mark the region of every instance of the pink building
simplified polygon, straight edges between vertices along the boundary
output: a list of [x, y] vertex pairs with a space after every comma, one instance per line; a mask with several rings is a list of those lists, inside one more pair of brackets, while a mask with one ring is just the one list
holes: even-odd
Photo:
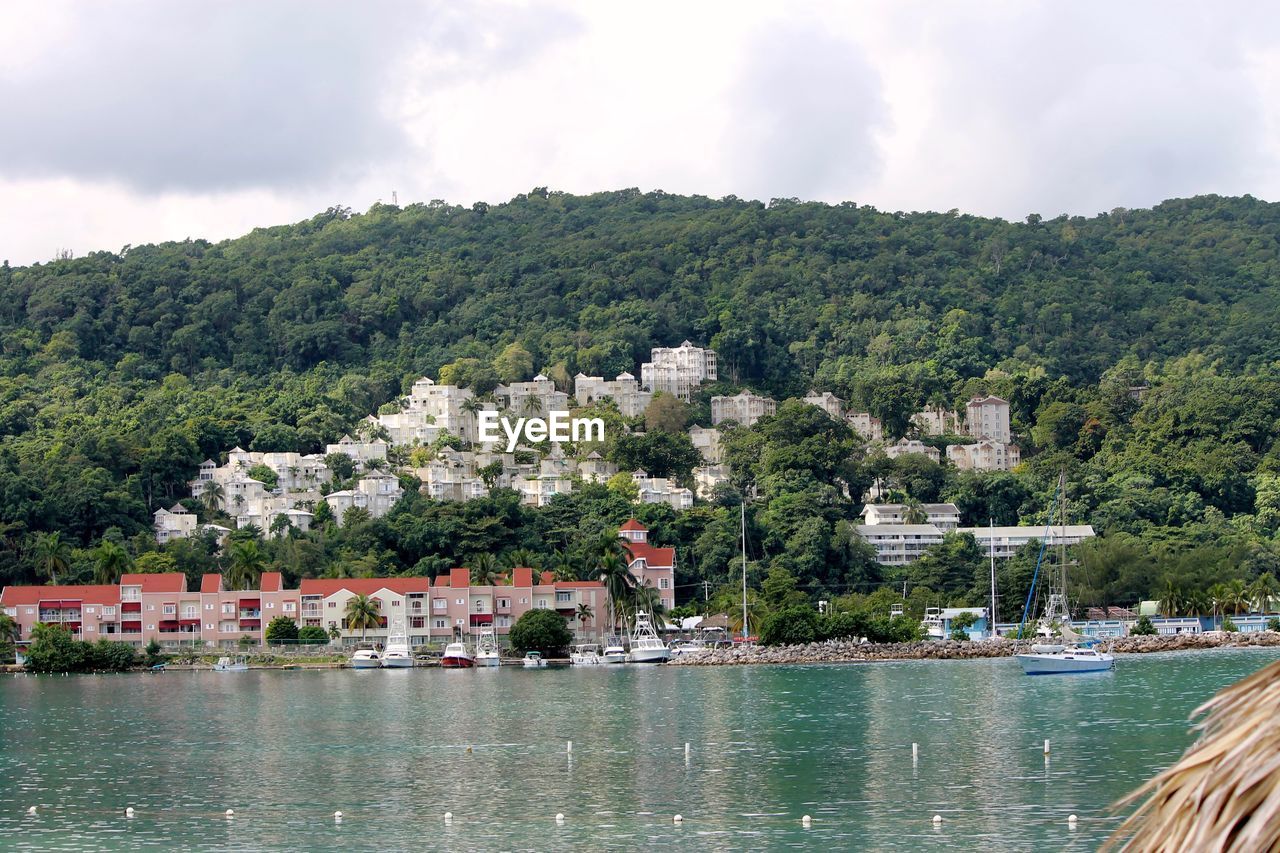
[[[471, 585], [469, 571], [464, 568], [453, 568], [448, 575], [437, 577], [432, 589], [430, 634], [434, 640], [446, 640], [455, 636], [471, 636], [491, 627], [498, 636], [506, 635], [521, 615], [533, 609], [554, 609], [569, 621], [571, 628], [586, 636], [598, 636], [603, 629], [608, 608], [607, 594], [600, 581], [556, 582], [551, 572], [544, 572], [535, 577], [534, 569], [519, 567], [493, 585]], [[580, 605], [586, 605], [586, 611], [580, 610]]]
[[659, 547], [648, 544], [648, 529], [633, 517], [621, 526], [619, 536], [623, 539], [631, 556], [629, 568], [638, 586], [651, 586], [658, 591], [662, 606], [668, 610], [674, 607], [674, 589], [675, 549], [670, 547]]

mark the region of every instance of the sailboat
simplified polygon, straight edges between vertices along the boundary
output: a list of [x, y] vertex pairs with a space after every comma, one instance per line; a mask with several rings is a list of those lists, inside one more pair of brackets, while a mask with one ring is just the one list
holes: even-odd
[[1054, 509], [1051, 513], [1024, 612], [1019, 634], [1025, 624], [1027, 612], [1035, 598], [1035, 587], [1046, 552], [1055, 512], [1060, 512], [1060, 527], [1058, 565], [1050, 569], [1045, 609], [1036, 626], [1037, 641], [1028, 653], [1015, 655], [1026, 675], [1096, 672], [1114, 669], [1114, 655], [1094, 648], [1096, 641], [1073, 631], [1070, 626], [1070, 613], [1067, 596], [1067, 561], [1065, 555], [1066, 511], [1066, 476], [1064, 470], [1059, 477]]

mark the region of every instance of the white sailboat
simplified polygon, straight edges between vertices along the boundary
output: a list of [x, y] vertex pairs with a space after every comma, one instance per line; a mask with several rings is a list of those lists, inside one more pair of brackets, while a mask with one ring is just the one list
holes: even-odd
[[[1045, 610], [1037, 623], [1036, 632], [1037, 642], [1031, 646], [1031, 652], [1015, 655], [1025, 674], [1032, 675], [1098, 672], [1114, 669], [1114, 657], [1110, 652], [1095, 649], [1096, 640], [1076, 633], [1070, 628], [1070, 612], [1067, 596], [1067, 563], [1065, 554], [1066, 500], [1065, 470], [1060, 475], [1057, 493], [1058, 499], [1056, 509], [1060, 511], [1063, 535], [1059, 535], [1059, 555], [1056, 577], [1051, 576], [1047, 583], [1048, 589]], [[1034, 601], [1035, 578], [1027, 602]], [[1054, 526], [1052, 513], [1049, 520], [1049, 530]], [[1039, 561], [1043, 561], [1045, 549], [1043, 545]]]
[[390, 630], [386, 646], [381, 657], [381, 666], [385, 668], [411, 668], [414, 664], [412, 652], [402, 620], [396, 620]]
[[637, 611], [630, 644], [630, 651], [627, 657], [627, 661], [633, 663], [661, 663], [670, 659], [670, 651], [658, 635], [651, 621], [648, 613], [644, 611]]
[[475, 666], [480, 667], [496, 667], [500, 665], [500, 653], [494, 630], [490, 628], [483, 628], [480, 632], [475, 655]]

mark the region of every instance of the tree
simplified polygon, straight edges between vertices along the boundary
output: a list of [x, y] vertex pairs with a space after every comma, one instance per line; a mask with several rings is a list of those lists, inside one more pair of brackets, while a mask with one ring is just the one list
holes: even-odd
[[1258, 576], [1250, 586], [1248, 595], [1257, 611], [1264, 614], [1270, 612], [1280, 596], [1280, 584], [1270, 572]]
[[331, 453], [324, 456], [324, 462], [331, 472], [336, 481], [340, 482], [349, 480], [355, 475], [355, 464], [353, 459], [345, 453]]
[[120, 578], [129, 568], [129, 556], [126, 550], [118, 543], [105, 539], [95, 550], [94, 561], [94, 583], [102, 585], [117, 584]]
[[304, 626], [298, 629], [298, 634], [297, 639], [300, 644], [326, 644], [330, 639], [329, 633], [319, 626]]
[[962, 612], [949, 622], [952, 628], [949, 639], [962, 642], [970, 639], [968, 631], [978, 620], [977, 615], [971, 612]]
[[344, 615], [348, 630], [361, 630], [362, 640], [366, 638], [368, 627], [379, 627], [381, 623], [381, 610], [379, 602], [366, 595], [360, 594], [350, 598], [347, 602]]
[[87, 667], [85, 644], [75, 641], [67, 630], [61, 626], [39, 625], [40, 630], [32, 630], [32, 640], [25, 657], [25, 666], [28, 671], [41, 673], [58, 672], [81, 672]]
[[280, 643], [296, 641], [300, 639], [299, 628], [294, 620], [286, 616], [281, 615], [273, 618], [266, 628], [265, 639], [268, 643]]
[[676, 396], [658, 391], [654, 396], [644, 413], [646, 431], [660, 431], [670, 433], [683, 433], [688, 422], [688, 405]]
[[533, 356], [520, 342], [516, 341], [508, 345], [494, 358], [493, 367], [500, 381], [506, 384], [527, 380], [533, 371]]
[[766, 617], [759, 629], [759, 641], [765, 645], [791, 645], [812, 643], [818, 635], [818, 615], [812, 607], [806, 604], [789, 606]]
[[61, 532], [56, 532], [38, 534], [33, 549], [33, 556], [36, 566], [49, 580], [51, 584], [57, 584], [57, 576], [67, 570], [71, 554], [71, 546], [61, 538]]
[[224, 504], [225, 492], [223, 485], [215, 480], [205, 482], [201, 495], [202, 500], [210, 511], [217, 511], [223, 508]]
[[530, 610], [522, 614], [511, 629], [509, 637], [513, 648], [520, 653], [535, 651], [546, 657], [561, 657], [573, 640], [573, 635], [564, 618], [554, 610], [543, 608]]
[[1143, 615], [1138, 618], [1133, 627], [1129, 632], [1131, 636], [1155, 636], [1158, 632], [1148, 616]]
[[626, 561], [616, 553], [606, 553], [599, 559], [595, 575], [604, 586], [610, 602], [610, 625], [616, 629], [619, 621], [620, 610], [635, 585], [635, 580]]
[[594, 617], [594, 612], [590, 605], [584, 602], [580, 602], [577, 607], [576, 614], [576, 618], [581, 627], [585, 628], [585, 623]]
[[158, 551], [149, 551], [138, 556], [132, 567], [132, 571], [139, 574], [163, 574], [177, 571], [178, 567], [176, 558], [171, 554]]
[[258, 464], [251, 467], [247, 473], [250, 478], [262, 482], [268, 491], [276, 489], [278, 484], [278, 475], [273, 469], [264, 464]]
[[224, 574], [224, 579], [228, 590], [249, 590], [255, 588], [258, 582], [263, 568], [264, 558], [256, 542], [251, 540], [230, 543], [228, 550], [230, 562]]
[[478, 586], [493, 586], [497, 581], [499, 573], [497, 561], [491, 553], [483, 553], [474, 558], [470, 574], [471, 584]]

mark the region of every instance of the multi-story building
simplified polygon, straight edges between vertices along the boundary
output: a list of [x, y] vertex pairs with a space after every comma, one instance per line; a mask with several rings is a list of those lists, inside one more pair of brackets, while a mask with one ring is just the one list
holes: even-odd
[[1013, 442], [1010, 427], [1010, 403], [998, 397], [989, 395], [985, 397], [975, 397], [966, 404], [966, 424], [968, 434], [978, 439], [988, 439], [1007, 444]]
[[718, 429], [695, 426], [689, 428], [688, 434], [694, 446], [699, 452], [705, 462], [711, 465], [716, 465], [723, 461], [723, 454], [720, 440], [721, 434]]
[[1020, 463], [1020, 451], [1018, 446], [988, 439], [984, 439], [973, 444], [947, 446], [947, 457], [957, 469], [983, 471], [1009, 471]]
[[[417, 444], [429, 445], [444, 432], [460, 437], [467, 441], [475, 441], [477, 421], [470, 402], [475, 396], [471, 389], [450, 385], [438, 385], [428, 377], [422, 377], [414, 383], [401, 411], [369, 417], [367, 421], [372, 430], [384, 430], [391, 444], [401, 446]], [[487, 408], [497, 408], [492, 403]]]
[[730, 481], [730, 475], [729, 466], [725, 464], [714, 464], [696, 467], [693, 471], [696, 487], [697, 497], [709, 501], [713, 499], [716, 487]]
[[343, 435], [338, 443], [326, 445], [325, 455], [340, 454], [348, 456], [355, 464], [357, 472], [365, 470], [369, 463], [385, 463], [387, 459], [388, 447], [387, 443], [378, 439], [366, 442], [354, 440], [350, 435]]
[[917, 439], [910, 439], [903, 437], [897, 442], [885, 448], [885, 453], [889, 458], [893, 458], [912, 453], [924, 455], [936, 463], [941, 461], [941, 452], [936, 448], [925, 444]]
[[[865, 525], [904, 524], [911, 508], [905, 504], [877, 504], [869, 503], [864, 506], [862, 514]], [[951, 503], [924, 503], [918, 507], [925, 515], [924, 523], [932, 524], [944, 532], [957, 529], [960, 523], [960, 511], [956, 505]]]
[[579, 406], [587, 406], [605, 399], [611, 399], [624, 417], [634, 417], [643, 415], [652, 399], [652, 392], [644, 390], [640, 387], [640, 383], [630, 372], [624, 372], [612, 381], [607, 381], [600, 377], [592, 377], [579, 373], [575, 378], [575, 398]]
[[1061, 545], [1069, 546], [1078, 544], [1096, 535], [1091, 525], [1057, 525], [1049, 526], [1020, 525], [998, 527], [982, 526], [959, 528], [958, 532], [972, 534], [984, 554], [992, 554], [999, 559], [1011, 558], [1019, 549], [1033, 541], [1040, 542], [1051, 548]]
[[631, 474], [638, 490], [637, 502], [644, 504], [664, 503], [677, 510], [684, 510], [693, 506], [694, 496], [691, 490], [681, 487], [674, 481], [667, 478], [650, 477], [644, 470], [638, 469]]
[[850, 412], [845, 415], [845, 420], [851, 428], [866, 440], [879, 442], [884, 440], [882, 421], [866, 412]]
[[331, 492], [324, 497], [330, 508], [336, 521], [341, 525], [347, 511], [354, 507], [366, 509], [372, 518], [379, 518], [387, 514], [403, 495], [403, 490], [397, 477], [381, 472], [374, 472], [363, 477], [358, 481], [355, 489]]
[[818, 392], [810, 389], [809, 394], [803, 398], [803, 401], [822, 409], [834, 419], [841, 420], [844, 416], [844, 401], [830, 392]]
[[534, 416], [545, 417], [552, 411], [568, 411], [568, 395], [557, 390], [552, 380], [539, 373], [531, 382], [516, 382], [508, 386], [499, 385], [494, 391], [494, 396], [518, 417]]
[[906, 565], [919, 559], [927, 549], [943, 542], [943, 532], [933, 524], [868, 524], [855, 527], [856, 533], [874, 547], [877, 553], [877, 562], [886, 565]]
[[674, 548], [653, 546], [648, 541], [649, 529], [633, 518], [622, 525], [618, 533], [624, 541], [630, 557], [629, 568], [638, 586], [648, 586], [656, 589], [662, 604], [668, 610], [675, 606], [674, 577], [676, 556]]
[[687, 339], [677, 348], [652, 348], [651, 361], [641, 364], [641, 386], [652, 393], [660, 391], [674, 395], [687, 402], [695, 389], [704, 382], [714, 381], [718, 378], [716, 353], [712, 350], [695, 347]]
[[179, 503], [169, 509], [159, 508], [153, 515], [153, 525], [157, 542], [162, 545], [177, 539], [187, 538], [195, 535], [197, 528], [197, 517]]
[[733, 396], [716, 396], [711, 399], [712, 421], [714, 426], [726, 421], [733, 421], [742, 426], [751, 426], [762, 418], [776, 413], [777, 402], [771, 398], [753, 394], [748, 391], [743, 391]]
[[923, 410], [912, 417], [912, 421], [917, 430], [924, 435], [956, 435], [961, 434], [961, 424], [959, 415], [955, 412], [937, 406]]

